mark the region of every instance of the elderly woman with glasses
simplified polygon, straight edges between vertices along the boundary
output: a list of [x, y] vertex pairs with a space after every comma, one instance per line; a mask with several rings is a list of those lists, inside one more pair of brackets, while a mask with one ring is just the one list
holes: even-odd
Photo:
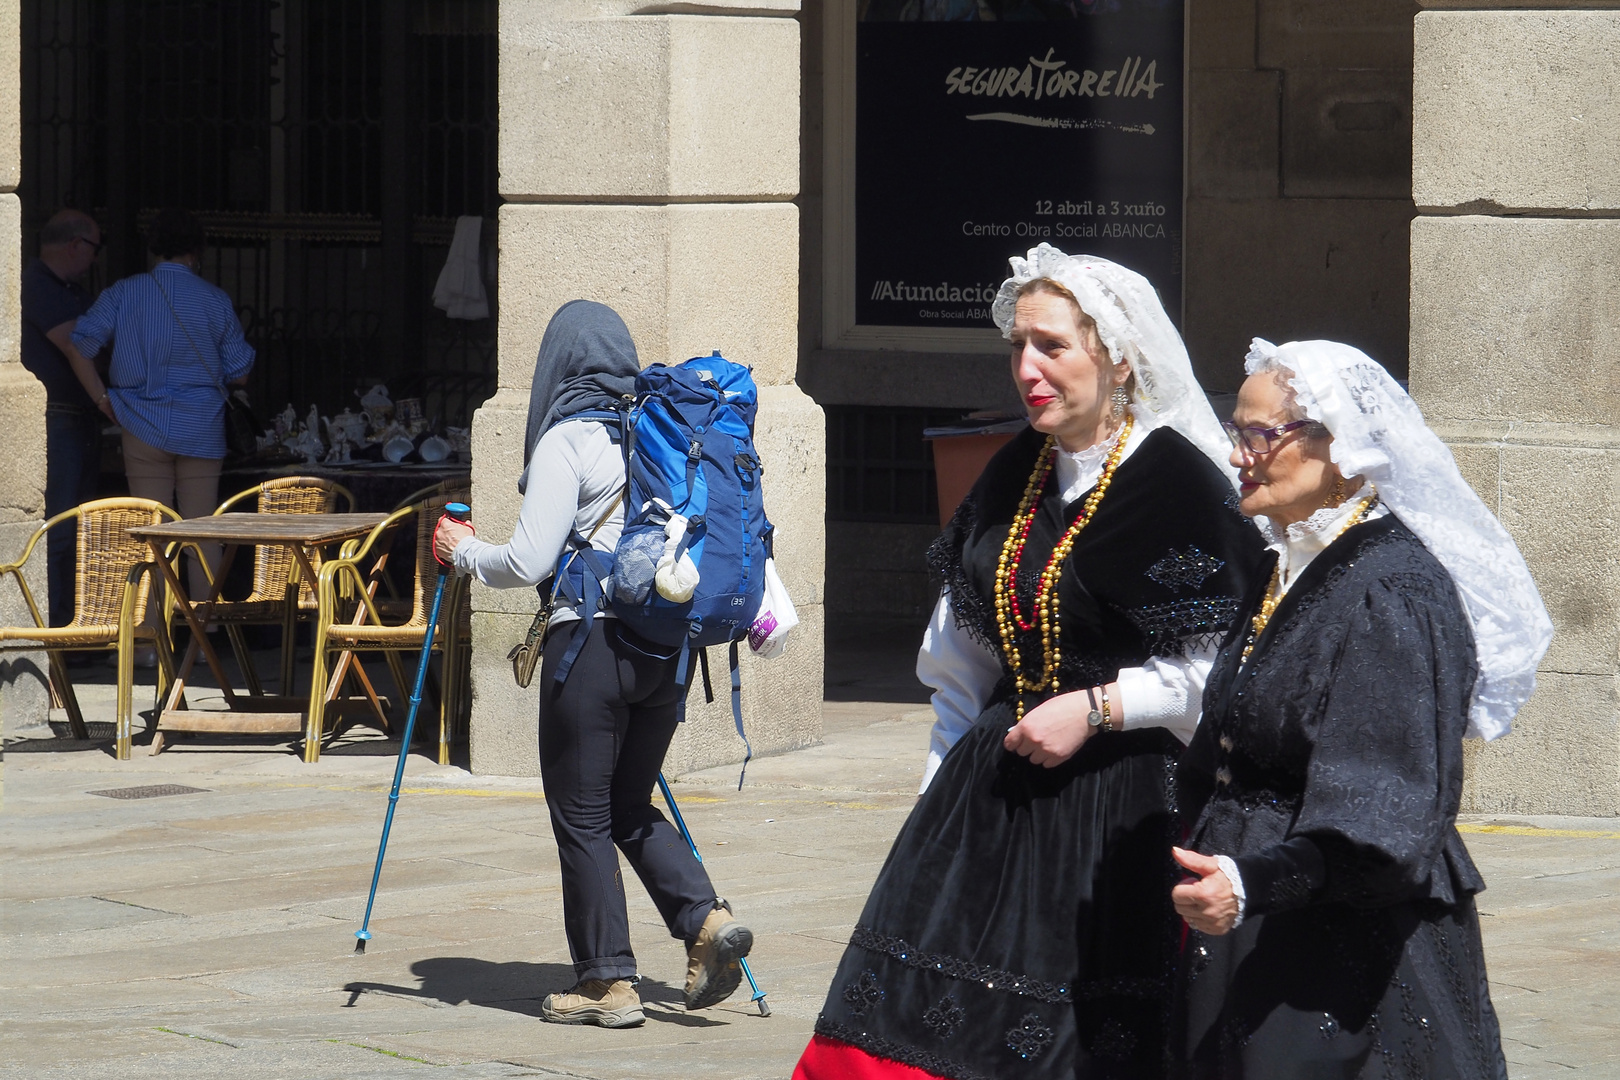
[[1260, 524], [1272, 551], [1206, 681], [1202, 721], [1179, 765], [1180, 810], [1190, 827], [1186, 848], [1173, 851], [1189, 878], [1172, 889], [1173, 902], [1191, 928], [1183, 956], [1176, 1026], [1187, 1078], [1507, 1077], [1497, 1022], [1489, 996], [1474, 896], [1485, 887], [1455, 827], [1462, 782], [1462, 738], [1501, 735], [1533, 689], [1535, 669], [1550, 640], [1551, 624], [1517, 547], [1471, 489], [1403, 389], [1375, 362], [1351, 346], [1319, 341], [1274, 345], [1256, 339], [1229, 433], [1244, 511]]

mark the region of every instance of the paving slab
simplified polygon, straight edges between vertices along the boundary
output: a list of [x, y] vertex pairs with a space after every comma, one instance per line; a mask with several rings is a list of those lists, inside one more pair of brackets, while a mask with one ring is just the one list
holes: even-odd
[[[409, 1077], [786, 1078], [805, 1043], [848, 935], [896, 832], [914, 804], [931, 716], [904, 686], [894, 701], [828, 700], [822, 746], [751, 763], [741, 792], [732, 766], [681, 777], [673, 786], [718, 886], [757, 932], [753, 964], [773, 1010], [761, 1018], [744, 995], [697, 1015], [679, 1006], [685, 957], [640, 889], [629, 887], [629, 912], [649, 1022], [630, 1032], [548, 1025], [537, 1019], [542, 996], [573, 981], [562, 931], [556, 857], [540, 782], [484, 777], [411, 755], [365, 955], [353, 953], [398, 744], [356, 728], [316, 765], [306, 765], [281, 742], [183, 740], [160, 756], [114, 761], [104, 741], [58, 739], [49, 727], [6, 732], [0, 848], [6, 867], [0, 914], [0, 1078], [97, 1080], [227, 1076], [234, 1080]], [[1611, 1001], [1620, 983], [1620, 820], [1480, 817], [1464, 821], [1465, 836], [1490, 886], [1479, 900], [1490, 969], [1513, 1079], [1620, 1077], [1620, 1025]], [[192, 793], [124, 801], [87, 793], [154, 783], [206, 789]], [[80, 691], [92, 718], [112, 710], [93, 684]]]

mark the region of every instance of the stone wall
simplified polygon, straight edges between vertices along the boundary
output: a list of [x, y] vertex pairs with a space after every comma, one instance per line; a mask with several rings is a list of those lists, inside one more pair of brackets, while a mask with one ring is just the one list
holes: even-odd
[[1324, 337], [1354, 343], [1404, 376], [1407, 356], [1407, 226], [1413, 212], [1410, 196], [1410, 123], [1413, 1], [1400, 0], [1189, 0], [1189, 76], [1184, 331], [1199, 377], [1210, 391], [1234, 391], [1242, 378], [1242, 359], [1253, 335], [1277, 341]]
[[[45, 474], [44, 388], [20, 363], [21, 314], [20, 275], [23, 264], [21, 206], [16, 192], [21, 176], [20, 117], [20, 0], [0, 0], [0, 425], [8, 467], [0, 472], [0, 563], [15, 560], [43, 517]], [[0, 708], [7, 726], [43, 720], [48, 706], [44, 653], [0, 654]], [[32, 619], [13, 580], [0, 581], [0, 618], [4, 625], [32, 625]], [[29, 564], [30, 586], [43, 606], [46, 590], [44, 544]]]
[[[605, 302], [624, 315], [644, 363], [675, 362], [716, 350], [751, 366], [762, 389], [756, 439], [765, 464], [767, 512], [777, 527], [776, 562], [803, 620], [785, 657], [768, 664], [744, 659], [745, 720], [756, 754], [809, 746], [820, 738], [824, 467], [822, 410], [794, 385], [798, 351], [800, 41], [796, 0], [726, 0], [660, 5], [602, 0], [503, 0], [500, 12], [500, 236], [499, 391], [474, 417], [473, 505], [481, 533], [495, 540], [509, 536], [516, 518], [528, 392], [539, 341], [554, 309], [576, 296]], [[538, 684], [518, 691], [503, 656], [528, 626], [536, 598], [526, 590], [501, 592], [474, 585], [472, 764], [477, 773], [535, 774]], [[742, 759], [725, 694], [708, 706], [698, 691], [667, 762], [671, 772]]]
[[1486, 1], [1436, 4], [1416, 17], [1413, 190], [1419, 214], [1411, 230], [1411, 371], [1413, 395], [1452, 448], [1469, 479], [1518, 540], [1553, 617], [1556, 635], [1538, 677], [1538, 689], [1510, 735], [1490, 744], [1471, 743], [1467, 809], [1577, 814], [1620, 814], [1620, 710], [1615, 697], [1620, 650], [1620, 232], [1620, 11], [1612, 4], [1512, 10]]

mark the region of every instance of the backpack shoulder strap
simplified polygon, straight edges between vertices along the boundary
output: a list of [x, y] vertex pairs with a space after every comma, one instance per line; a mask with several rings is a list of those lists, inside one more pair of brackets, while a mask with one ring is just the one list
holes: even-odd
[[[589, 564], [597, 561], [589, 556], [594, 553], [591, 542], [597, 534], [624, 502], [628, 491], [627, 487], [620, 489], [619, 493], [591, 528], [589, 533], [583, 535], [576, 530], [572, 531], [565, 542], [567, 549], [560, 562], [554, 577], [556, 584], [553, 589], [554, 598], [566, 576], [566, 571], [576, 554], [580, 555]], [[582, 602], [580, 597], [569, 596], [570, 600], [576, 604]]]
[[[573, 531], [568, 540], [569, 550], [559, 565], [554, 576], [553, 601], [560, 590], [580, 611], [581, 616], [568, 648], [553, 677], [558, 684], [564, 683], [594, 625], [596, 612], [602, 595], [602, 584], [611, 572], [589, 543], [622, 504], [628, 488], [621, 488], [618, 494], [587, 535], [582, 536], [577, 530]], [[568, 571], [576, 554], [585, 565], [586, 571], [582, 576], [581, 586], [576, 592]]]

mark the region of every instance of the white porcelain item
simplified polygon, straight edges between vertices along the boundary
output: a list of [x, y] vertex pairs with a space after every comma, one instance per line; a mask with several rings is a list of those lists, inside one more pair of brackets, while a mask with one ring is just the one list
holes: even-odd
[[403, 461], [414, 449], [413, 441], [409, 437], [395, 436], [387, 441], [383, 447], [383, 456], [387, 461], [397, 464]]
[[429, 463], [435, 463], [443, 461], [452, 454], [452, 445], [443, 438], [430, 435], [422, 440], [416, 450], [423, 461]]

